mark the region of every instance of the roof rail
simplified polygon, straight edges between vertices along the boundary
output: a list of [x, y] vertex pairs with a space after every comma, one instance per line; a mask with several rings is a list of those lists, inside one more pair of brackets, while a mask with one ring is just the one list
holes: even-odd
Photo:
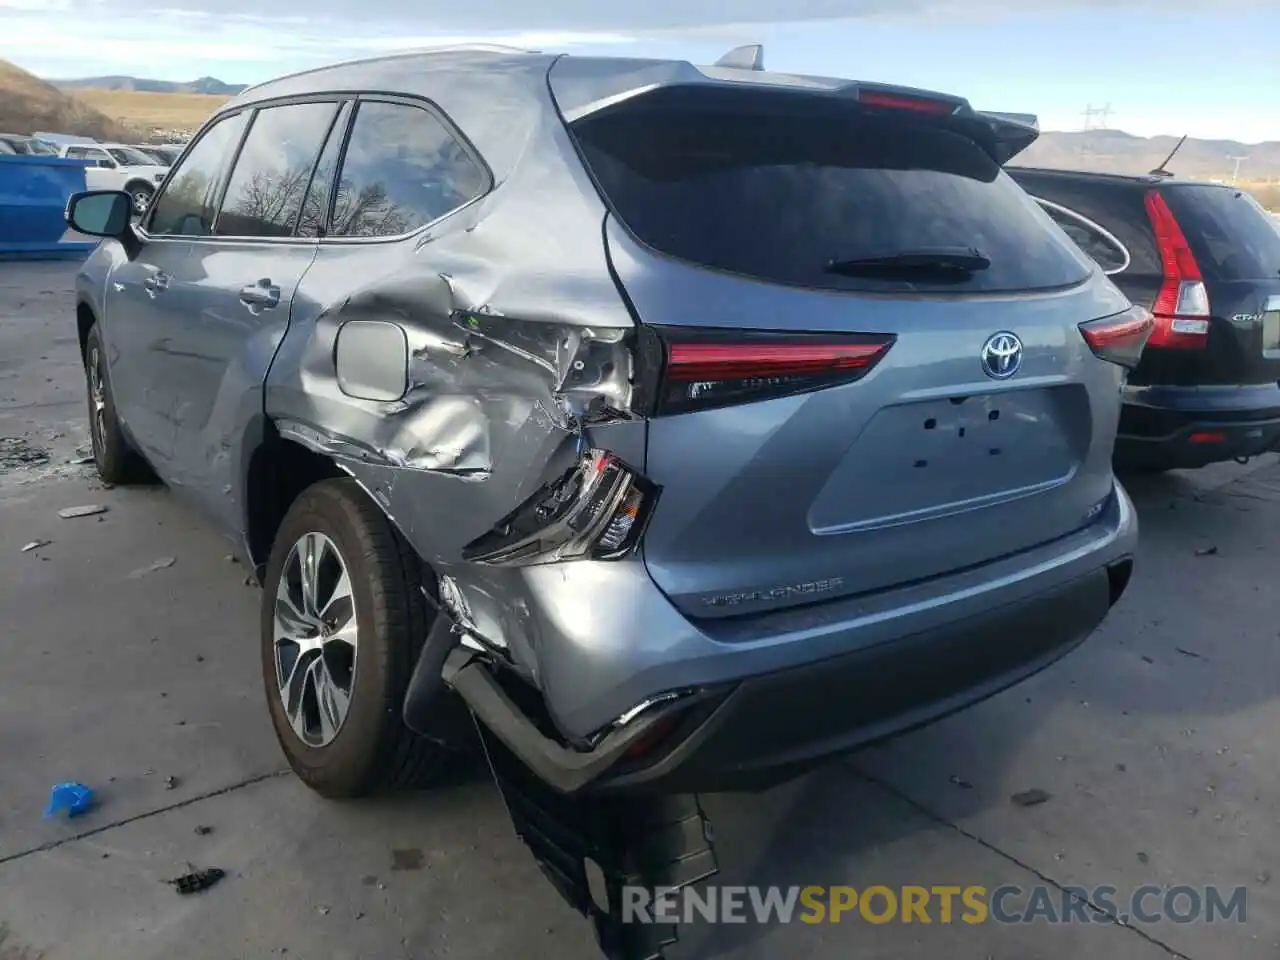
[[542, 51], [501, 44], [471, 43], [455, 44], [390, 50], [385, 54], [352, 58], [298, 71], [248, 86], [240, 94], [246, 93], [279, 81], [321, 72], [335, 67], [350, 66], [367, 62], [418, 56], [431, 53], [472, 51], [482, 52], [526, 54], [538, 54]]
[[714, 66], [723, 68], [742, 69], [757, 71], [763, 71], [763, 44], [750, 44], [737, 47], [728, 52], [715, 62]]

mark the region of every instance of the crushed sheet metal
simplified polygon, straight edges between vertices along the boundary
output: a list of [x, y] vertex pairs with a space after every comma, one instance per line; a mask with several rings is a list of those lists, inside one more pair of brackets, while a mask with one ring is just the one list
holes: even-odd
[[[584, 432], [592, 426], [639, 421], [630, 410], [633, 371], [629, 339], [634, 327], [596, 326], [527, 317], [537, 311], [516, 311], [468, 295], [457, 276], [410, 271], [380, 278], [319, 315], [305, 343], [294, 344], [297, 387], [274, 394], [272, 415], [280, 435], [334, 459], [384, 507], [415, 546], [424, 547], [417, 535], [446, 516], [460, 531], [422, 553], [435, 563], [456, 561], [462, 545], [493, 525], [584, 446]], [[402, 398], [391, 401], [369, 400], [343, 393], [337, 381], [334, 353], [339, 331], [346, 321], [375, 319], [400, 325], [407, 343], [408, 386]], [[429, 492], [416, 480], [411, 494], [396, 494], [408, 473], [440, 478]], [[459, 492], [458, 483], [492, 485], [484, 494]], [[362, 368], [376, 367], [380, 357], [360, 357]], [[501, 479], [495, 483], [495, 464], [501, 464]], [[386, 358], [393, 365], [404, 358]]]

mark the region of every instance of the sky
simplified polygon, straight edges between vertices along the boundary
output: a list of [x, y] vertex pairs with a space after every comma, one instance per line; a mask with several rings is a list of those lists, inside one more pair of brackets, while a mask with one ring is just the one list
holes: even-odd
[[0, 56], [46, 78], [71, 78], [112, 74], [184, 81], [210, 75], [231, 83], [254, 83], [307, 67], [395, 50], [465, 42], [501, 43], [565, 53], [667, 57], [707, 64], [738, 43], [764, 43], [766, 68], [912, 85], [966, 96], [976, 108], [1038, 114], [1045, 130], [1075, 130], [1084, 127], [1086, 107], [1111, 106], [1105, 125], [1139, 135], [1169, 134], [1245, 141], [1280, 140], [1280, 4], [1273, 0], [1218, 0], [1212, 6], [1195, 0], [1023, 0], [1016, 7], [1000, 0], [631, 0], [470, 0], [466, 3], [387, 0], [0, 0]]

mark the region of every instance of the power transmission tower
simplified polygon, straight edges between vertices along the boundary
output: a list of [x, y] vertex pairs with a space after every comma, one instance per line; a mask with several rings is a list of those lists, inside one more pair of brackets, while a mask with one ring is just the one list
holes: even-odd
[[1241, 163], [1248, 159], [1248, 156], [1227, 156], [1226, 159], [1234, 162], [1234, 167], [1231, 182], [1233, 184], [1237, 183]]
[[[1109, 103], [1097, 108], [1090, 102], [1082, 113], [1084, 120], [1083, 132], [1087, 134], [1091, 132], [1107, 128], [1107, 119], [1114, 111]], [[1091, 137], [1085, 136], [1080, 139], [1080, 160], [1082, 167], [1087, 168], [1092, 165], [1095, 155]]]

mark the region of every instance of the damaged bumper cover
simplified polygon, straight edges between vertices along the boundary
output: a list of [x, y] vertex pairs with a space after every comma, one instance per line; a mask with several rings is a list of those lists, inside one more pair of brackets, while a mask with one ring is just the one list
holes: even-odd
[[[939, 618], [899, 616], [889, 639], [869, 643], [866, 621], [835, 621], [801, 639], [813, 655], [808, 661], [775, 669], [759, 670], [768, 648], [705, 638], [702, 642], [732, 656], [736, 676], [715, 676], [726, 663], [712, 659], [668, 663], [671, 677], [681, 674], [690, 681], [631, 702], [637, 705], [586, 736], [566, 736], [564, 724], [541, 709], [541, 698], [521, 698], [522, 684], [473, 651], [454, 647], [437, 675], [460, 695], [480, 724], [543, 781], [562, 793], [593, 792], [693, 793], [762, 788], [782, 782], [831, 757], [937, 719], [987, 697], [1041, 670], [1071, 650], [1094, 630], [1127, 586], [1136, 527], [1131, 505], [1120, 489], [1109, 514], [1078, 536], [1056, 545], [1057, 557], [1046, 557], [1020, 598], [991, 607], [982, 595], [951, 599]], [[599, 568], [644, 568], [638, 563], [600, 565], [585, 563], [526, 569], [522, 574]], [[413, 712], [410, 691], [405, 720], [420, 730], [428, 722]], [[644, 623], [633, 623], [625, 637], [641, 645]], [[679, 650], [683, 638], [669, 635], [649, 639]], [[667, 603], [650, 583], [650, 609]], [[580, 650], [580, 669], [592, 662], [592, 650]], [[542, 676], [543, 687], [555, 690], [554, 677]], [[546, 705], [567, 702], [552, 695]], [[685, 632], [698, 629], [685, 620]]]

